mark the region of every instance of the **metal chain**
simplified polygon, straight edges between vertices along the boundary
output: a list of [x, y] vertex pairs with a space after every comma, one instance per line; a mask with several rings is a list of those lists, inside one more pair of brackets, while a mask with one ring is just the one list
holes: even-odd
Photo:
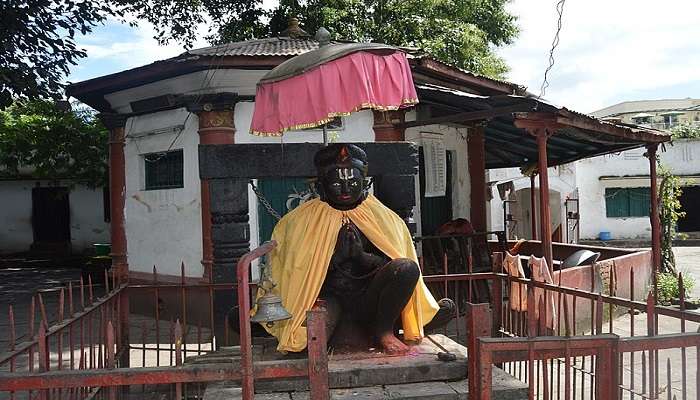
[[281, 219], [281, 215], [274, 209], [270, 203], [259, 190], [254, 184], [253, 180], [250, 180], [249, 183], [251, 186], [253, 191], [268, 213], [278, 221]]

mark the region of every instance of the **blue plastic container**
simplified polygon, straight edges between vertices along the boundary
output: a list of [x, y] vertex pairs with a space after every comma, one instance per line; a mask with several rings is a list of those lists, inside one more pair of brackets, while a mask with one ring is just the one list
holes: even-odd
[[611, 233], [607, 231], [603, 231], [599, 232], [599, 239], [603, 241], [607, 241], [612, 239]]

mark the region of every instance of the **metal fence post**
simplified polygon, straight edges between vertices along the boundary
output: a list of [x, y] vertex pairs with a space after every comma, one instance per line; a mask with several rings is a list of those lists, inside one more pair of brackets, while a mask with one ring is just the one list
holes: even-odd
[[493, 369], [492, 353], [487, 350], [482, 350], [483, 342], [477, 339], [478, 368], [475, 371], [474, 378], [476, 391], [472, 397], [470, 388], [470, 398], [477, 400], [491, 400], [492, 380], [492, 367]]
[[618, 391], [617, 372], [619, 359], [618, 354], [618, 348], [619, 338], [615, 338], [608, 346], [601, 347], [596, 354], [595, 378], [596, 384], [595, 390], [597, 399], [602, 400], [613, 400], [617, 398]]
[[119, 302], [119, 333], [118, 331], [120, 347], [118, 351], [120, 355], [119, 360], [119, 366], [122, 368], [130, 368], [130, 351], [129, 328], [129, 297], [126, 286], [123, 287], [118, 290], [120, 290], [118, 302]]
[[329, 383], [326, 324], [326, 311], [324, 307], [316, 305], [312, 310], [307, 311], [307, 337], [308, 359], [308, 369], [310, 389], [310, 400], [329, 400]]
[[468, 367], [468, 383], [470, 400], [475, 400], [479, 399], [479, 392], [485, 390], [491, 390], [490, 385], [486, 388], [480, 387], [477, 376], [479, 375], [480, 361], [480, 356], [478, 346], [478, 337], [490, 337], [492, 332], [491, 327], [492, 316], [490, 314], [490, 305], [486, 303], [477, 304], [467, 303], [466, 306], [467, 337]]
[[[502, 323], [503, 304], [503, 280], [498, 276], [494, 276], [492, 287], [492, 292], [493, 298], [492, 302], [493, 306], [493, 313], [492, 336], [497, 337], [500, 331]], [[499, 274], [502, 272], [503, 262], [503, 253], [499, 252], [495, 252], [493, 255], [492, 269], [494, 274]]]

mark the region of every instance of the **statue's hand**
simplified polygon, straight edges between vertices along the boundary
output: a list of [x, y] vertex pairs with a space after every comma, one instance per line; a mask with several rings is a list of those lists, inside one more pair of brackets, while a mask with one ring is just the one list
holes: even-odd
[[349, 258], [356, 260], [361, 259], [365, 254], [363, 244], [361, 239], [356, 229], [350, 227], [346, 236], [348, 241], [346, 244], [349, 249]]
[[350, 260], [355, 260], [359, 258], [364, 254], [362, 241], [359, 234], [352, 225], [347, 224], [342, 226], [338, 239], [339, 243], [334, 256], [337, 262], [344, 262]]

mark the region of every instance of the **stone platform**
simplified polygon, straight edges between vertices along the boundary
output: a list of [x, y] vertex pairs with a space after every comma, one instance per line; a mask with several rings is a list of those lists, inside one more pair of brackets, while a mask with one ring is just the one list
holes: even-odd
[[[329, 354], [329, 385], [332, 399], [467, 399], [467, 348], [442, 335], [429, 335], [436, 343], [457, 356], [455, 361], [439, 361], [436, 354], [444, 350], [427, 338], [420, 345], [412, 347], [411, 354], [404, 356], [387, 356], [372, 349], [361, 352]], [[308, 378], [294, 378], [293, 379], [259, 380], [255, 382], [257, 400], [308, 399]], [[494, 399], [527, 399], [527, 386], [499, 369], [494, 367], [493, 380]], [[231, 400], [240, 398], [240, 388], [234, 383], [219, 382], [208, 385], [204, 395], [204, 400]], [[254, 344], [254, 360], [262, 361], [277, 360], [281, 363], [290, 360], [305, 358], [304, 354], [282, 356], [274, 350], [274, 342], [262, 341]], [[238, 348], [228, 348], [218, 352], [189, 359], [185, 363], [233, 362], [238, 356]]]

